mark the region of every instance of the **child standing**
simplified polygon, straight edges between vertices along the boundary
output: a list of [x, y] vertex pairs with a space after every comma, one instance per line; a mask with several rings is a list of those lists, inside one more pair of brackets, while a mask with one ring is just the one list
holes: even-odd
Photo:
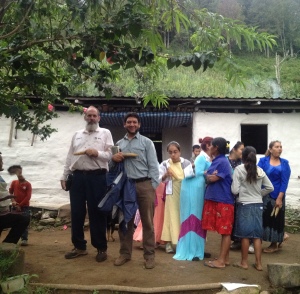
[[198, 144], [192, 146], [192, 156], [190, 160], [190, 161], [192, 164], [194, 168], [194, 163], [196, 159], [196, 157], [200, 154], [201, 150], [201, 149], [200, 145], [196, 145]]
[[[32, 187], [30, 183], [23, 177], [22, 172], [22, 167], [19, 165], [14, 165], [16, 166], [12, 166], [7, 170], [11, 174], [16, 174], [18, 178], [18, 180], [13, 180], [9, 189], [9, 193], [15, 196], [15, 198], [12, 202], [13, 207], [16, 211], [21, 213], [24, 215], [29, 216], [30, 214], [29, 205], [32, 193]], [[28, 226], [21, 237], [21, 246], [27, 246], [28, 244]]]
[[183, 179], [188, 177], [192, 177], [194, 174], [191, 162], [188, 160], [181, 157], [181, 148], [178, 142], [172, 141], [167, 146], [167, 151], [170, 158], [164, 161], [160, 165], [159, 170], [160, 176], [160, 180], [166, 184], [166, 196], [164, 214], [164, 220], [162, 232], [161, 239], [167, 243], [165, 247], [166, 253], [173, 253], [176, 246], [177, 245], [180, 232], [180, 196], [181, 184]]
[[263, 205], [262, 197], [268, 194], [274, 190], [273, 185], [265, 173], [260, 167], [256, 166], [256, 152], [255, 148], [251, 146], [247, 146], [242, 153], [242, 162], [245, 163], [235, 168], [233, 175], [233, 180], [231, 188], [233, 194], [237, 196], [236, 201], [236, 208], [235, 233], [236, 237], [241, 238], [241, 262], [233, 265], [244, 269], [248, 269], [248, 257], [249, 239], [253, 239], [255, 258], [255, 262], [254, 266], [257, 271], [262, 271], [262, 265], [261, 260], [263, 229], [262, 221]]

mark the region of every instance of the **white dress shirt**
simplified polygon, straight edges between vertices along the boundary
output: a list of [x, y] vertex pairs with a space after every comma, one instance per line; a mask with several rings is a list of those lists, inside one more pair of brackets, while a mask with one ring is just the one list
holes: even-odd
[[[72, 138], [71, 145], [69, 150], [64, 168], [64, 173], [60, 180], [66, 180], [68, 174], [76, 170], [89, 170], [104, 169], [108, 170], [108, 163], [112, 157], [111, 148], [114, 145], [111, 133], [108, 129], [98, 127], [95, 132], [89, 132], [84, 129], [76, 132]], [[98, 157], [93, 157], [86, 155], [74, 155], [74, 153], [84, 151], [90, 148], [96, 149], [98, 152]]]

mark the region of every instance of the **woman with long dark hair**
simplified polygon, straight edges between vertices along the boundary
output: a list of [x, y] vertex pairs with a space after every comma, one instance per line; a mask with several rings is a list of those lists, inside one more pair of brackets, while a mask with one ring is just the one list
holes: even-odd
[[282, 145], [280, 141], [271, 141], [265, 157], [261, 158], [258, 164], [265, 172], [274, 186], [274, 191], [265, 197], [264, 198], [264, 202], [263, 225], [264, 229], [263, 240], [266, 241], [271, 242], [270, 246], [264, 249], [263, 252], [268, 253], [277, 252], [285, 238], [284, 228], [285, 222], [285, 194], [287, 189], [291, 171], [288, 161], [280, 157], [282, 152]]
[[229, 162], [233, 170], [242, 163], [242, 152], [244, 148], [244, 143], [240, 142], [242, 141], [237, 141], [236, 143], [230, 151], [228, 157]]
[[210, 267], [219, 269], [224, 268], [229, 262], [229, 252], [231, 240], [232, 227], [234, 218], [234, 197], [231, 192], [232, 172], [229, 162], [225, 155], [228, 151], [228, 143], [224, 138], [218, 137], [212, 140], [210, 149], [210, 153], [213, 159], [211, 166], [207, 169], [206, 177], [207, 187], [205, 193], [205, 199], [202, 218], [202, 229], [207, 230], [215, 231], [222, 235], [219, 257], [217, 259], [205, 262], [205, 265]]
[[260, 271], [262, 270], [261, 255], [261, 240], [263, 236], [262, 213], [263, 215], [263, 202], [262, 197], [268, 194], [274, 190], [273, 185], [263, 170], [256, 165], [256, 149], [251, 146], [247, 146], [242, 153], [242, 162], [244, 163], [236, 168], [233, 174], [233, 180], [231, 188], [233, 194], [237, 196], [236, 201], [236, 215], [234, 232], [235, 230], [235, 236], [241, 239], [241, 262], [233, 265], [247, 270], [248, 266], [248, 251], [250, 238], [253, 240], [255, 257], [255, 262], [254, 267]]

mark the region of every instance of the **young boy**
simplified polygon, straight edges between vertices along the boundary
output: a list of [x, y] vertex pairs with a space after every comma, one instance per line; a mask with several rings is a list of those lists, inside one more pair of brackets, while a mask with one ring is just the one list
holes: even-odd
[[[8, 168], [8, 172], [11, 174], [16, 174], [18, 178], [18, 180], [13, 180], [9, 189], [9, 193], [15, 196], [15, 198], [12, 202], [13, 207], [17, 212], [21, 212], [23, 215], [30, 216], [29, 203], [32, 193], [32, 188], [30, 183], [23, 177], [22, 172], [22, 167], [19, 165], [15, 165]], [[27, 246], [28, 244], [28, 226], [21, 237], [21, 246]]]
[[193, 154], [192, 152], [192, 157], [191, 157], [190, 161], [192, 164], [194, 168], [194, 162], [196, 158], [200, 153], [201, 152], [201, 148], [200, 145], [193, 145], [192, 150]]

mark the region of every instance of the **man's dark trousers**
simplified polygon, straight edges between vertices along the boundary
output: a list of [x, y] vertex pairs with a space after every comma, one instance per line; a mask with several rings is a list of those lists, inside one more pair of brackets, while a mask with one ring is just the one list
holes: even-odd
[[5, 229], [10, 229], [9, 233], [3, 241], [4, 242], [17, 244], [17, 243], [27, 227], [28, 227], [30, 221], [30, 217], [29, 216], [25, 216], [20, 213], [7, 213], [9, 214], [1, 215], [0, 218], [0, 236], [4, 228]]
[[86, 241], [84, 237], [84, 223], [86, 215], [86, 206], [88, 211], [90, 230], [91, 244], [100, 251], [106, 251], [107, 249], [106, 231], [107, 223], [107, 214], [99, 211], [98, 208], [98, 204], [104, 196], [106, 191], [106, 177], [105, 173], [100, 174], [81, 171], [75, 171], [70, 192], [72, 236], [72, 242], [75, 248], [82, 250], [86, 250]]

